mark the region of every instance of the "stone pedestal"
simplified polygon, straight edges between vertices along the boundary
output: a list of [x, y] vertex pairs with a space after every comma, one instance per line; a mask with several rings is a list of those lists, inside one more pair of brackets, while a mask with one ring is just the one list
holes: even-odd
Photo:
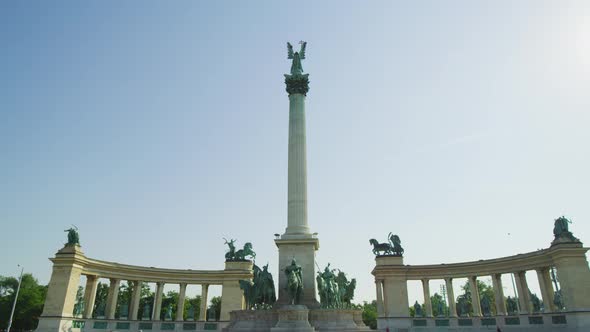
[[332, 309], [315, 309], [310, 311], [309, 320], [315, 329], [321, 331], [369, 331], [370, 329], [363, 324], [362, 319], [362, 310]]
[[292, 239], [288, 240], [280, 239], [274, 240], [279, 250], [279, 266], [278, 277], [279, 281], [277, 306], [289, 304], [289, 295], [286, 289], [287, 285], [287, 278], [284, 272], [284, 268], [291, 264], [292, 259], [295, 258], [297, 262], [302, 268], [303, 290], [303, 296], [300, 304], [307, 306], [309, 308], [319, 308], [319, 303], [316, 298], [317, 291], [316, 290], [315, 256], [316, 252], [319, 248], [319, 240], [316, 238], [310, 238], [306, 239]]
[[[389, 275], [380, 276], [376, 275], [375, 277], [383, 280], [383, 301], [382, 306], [385, 317], [409, 317], [409, 313], [408, 309], [409, 305], [408, 300], [407, 281], [404, 275]], [[382, 266], [403, 265], [403, 256], [378, 256], [376, 259], [376, 271]]]
[[370, 328], [364, 323], [362, 313], [363, 315], [363, 310], [354, 310], [353, 315], [353, 319], [357, 326], [359, 330], [370, 330]]
[[271, 332], [315, 332], [315, 329], [310, 325], [309, 320], [309, 311], [306, 306], [302, 305], [287, 305], [277, 309], [278, 317], [278, 321], [275, 327], [270, 329]]
[[46, 317], [40, 317], [36, 332], [50, 332], [71, 331], [73, 328], [73, 318]]
[[589, 249], [583, 247], [582, 243], [561, 243], [552, 246], [552, 257], [557, 270], [557, 276], [561, 286], [562, 297], [567, 311], [590, 311], [590, 271], [585, 253]]
[[[220, 317], [221, 322], [230, 320], [230, 312], [236, 310], [242, 310], [245, 306], [242, 289], [240, 289], [239, 282], [240, 279], [252, 279], [252, 271], [253, 263], [250, 261], [227, 261], [225, 264], [225, 271], [236, 271], [236, 278], [229, 278], [222, 283], [222, 299]], [[243, 274], [250, 274], [249, 278], [244, 278]]]
[[239, 332], [267, 332], [278, 323], [278, 314], [276, 310], [240, 310], [230, 312], [230, 323], [224, 331]]
[[73, 311], [81, 274], [84, 264], [85, 257], [79, 245], [67, 245], [57, 252], [54, 258], [50, 259], [53, 263], [53, 271], [48, 286], [47, 294], [42, 314], [36, 331], [44, 332], [47, 331], [58, 331], [67, 330], [72, 327]]

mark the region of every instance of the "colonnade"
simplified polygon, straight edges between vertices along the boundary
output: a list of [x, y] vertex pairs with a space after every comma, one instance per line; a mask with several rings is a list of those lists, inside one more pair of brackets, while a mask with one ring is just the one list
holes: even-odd
[[49, 259], [53, 262], [53, 269], [47, 292], [45, 304], [39, 323], [38, 331], [51, 331], [68, 329], [72, 326], [74, 306], [81, 275], [86, 276], [86, 286], [84, 296], [85, 307], [81, 319], [92, 319], [99, 279], [104, 278], [109, 279], [109, 288], [105, 308], [105, 315], [104, 320], [115, 320], [119, 287], [123, 280], [130, 281], [133, 285], [127, 320], [133, 321], [142, 319], [138, 315], [141, 298], [141, 286], [143, 282], [154, 282], [156, 287], [150, 320], [159, 322], [162, 305], [164, 286], [168, 284], [179, 284], [179, 293], [177, 315], [173, 319], [177, 322], [183, 322], [184, 301], [188, 285], [201, 285], [201, 304], [199, 321], [206, 320], [209, 285], [218, 285], [222, 286], [220, 321], [229, 321], [229, 312], [243, 309], [244, 305], [242, 292], [239, 286], [239, 280], [251, 280], [253, 276], [252, 265], [251, 261], [231, 262], [226, 262], [224, 270], [182, 270], [135, 266], [97, 260], [86, 257], [78, 245], [67, 245], [53, 257]]
[[[453, 317], [458, 317], [456, 306], [456, 297], [454, 293], [453, 280], [459, 278], [445, 277], [420, 278], [422, 286], [424, 302], [424, 317], [433, 317], [433, 309], [431, 301], [430, 282], [437, 279], [444, 280], [446, 292], [446, 296], [445, 300], [449, 308], [448, 316]], [[528, 314], [534, 312], [534, 306], [530, 295], [531, 293], [525, 275], [527, 271], [518, 271], [512, 273], [516, 286], [516, 297], [519, 301], [517, 314]], [[550, 267], [535, 269], [537, 277], [538, 277], [542, 300], [544, 305], [543, 312], [546, 313], [559, 311], [554, 304], [554, 291], [550, 276]], [[504, 295], [503, 284], [501, 277], [502, 273], [491, 274], [492, 284], [492, 289], [494, 290], [495, 308], [496, 315], [505, 316], [510, 314], [507, 309], [506, 299]], [[472, 299], [472, 316], [480, 317], [484, 315], [481, 305], [481, 300], [477, 286], [478, 277], [483, 277], [483, 275], [472, 275], [462, 277], [467, 279]], [[377, 279], [376, 283], [378, 303], [382, 303], [381, 314], [386, 316], [390, 311], [386, 307], [387, 303], [384, 299], [383, 291], [387, 279]]]
[[[95, 275], [86, 275], [86, 283], [84, 297], [84, 307], [83, 318], [88, 319], [93, 318], [93, 312], [98, 284], [99, 276]], [[109, 278], [109, 291], [107, 296], [104, 319], [115, 319], [115, 313], [117, 306], [118, 293], [120, 284], [122, 280], [117, 278]], [[129, 304], [129, 316], [124, 318], [131, 320], [136, 320], [144, 318], [138, 317], [139, 307], [141, 296], [141, 284], [146, 281], [133, 280], [129, 280], [133, 285], [133, 290], [131, 296], [131, 301]], [[149, 320], [159, 321], [161, 316], [163, 293], [165, 282], [156, 282], [156, 289], [154, 295], [154, 300], [151, 306], [152, 310]], [[180, 322], [184, 321], [183, 313], [184, 311], [184, 302], [188, 283], [179, 283], [179, 293], [178, 297], [175, 321]], [[201, 284], [201, 297], [200, 314], [197, 321], [206, 321], [206, 316], [208, 300], [208, 292], [209, 284]]]
[[[563, 243], [554, 245], [550, 248], [529, 253], [495, 259], [453, 264], [425, 265], [412, 266], [403, 264], [403, 257], [395, 256], [380, 256], [376, 258], [376, 266], [372, 273], [375, 277], [378, 316], [385, 319], [409, 317], [409, 303], [407, 293], [407, 281], [412, 280], [421, 281], [424, 298], [424, 317], [433, 317], [433, 311], [430, 292], [430, 280], [444, 280], [446, 288], [446, 300], [449, 308], [448, 317], [458, 317], [456, 306], [456, 296], [453, 289], [453, 279], [467, 278], [472, 298], [472, 317], [483, 317], [477, 284], [478, 277], [491, 276], [495, 300], [490, 306], [495, 306], [497, 316], [518, 315], [530, 315], [534, 313], [532, 300], [526, 277], [526, 271], [535, 271], [538, 281], [544, 308], [542, 313], [555, 313], [563, 309], [569, 312], [590, 312], [590, 271], [585, 254], [588, 249], [583, 247], [580, 243]], [[508, 313], [503, 289], [502, 274], [512, 274], [516, 289], [516, 295], [518, 299], [518, 313]], [[557, 308], [554, 302], [555, 289], [553, 288], [550, 270], [555, 267], [560, 286], [561, 300], [564, 308]]]

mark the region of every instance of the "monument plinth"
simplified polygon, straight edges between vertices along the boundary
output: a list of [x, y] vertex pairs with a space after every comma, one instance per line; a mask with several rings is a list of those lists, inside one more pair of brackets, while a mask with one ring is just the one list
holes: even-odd
[[302, 305], [288, 305], [277, 309], [278, 317], [278, 321], [276, 326], [270, 329], [271, 332], [314, 332], [315, 330], [309, 322], [309, 310], [306, 306]]

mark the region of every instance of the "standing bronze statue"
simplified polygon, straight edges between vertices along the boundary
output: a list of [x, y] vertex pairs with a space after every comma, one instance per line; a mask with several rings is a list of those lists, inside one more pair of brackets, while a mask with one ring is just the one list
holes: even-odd
[[569, 230], [569, 226], [572, 222], [563, 215], [555, 220], [553, 229], [554, 239], [553, 244], [561, 242], [580, 242]]
[[259, 271], [255, 276], [254, 281], [255, 279], [256, 289], [257, 303], [263, 305], [272, 305], [276, 300], [276, 296], [274, 282], [272, 275], [268, 270], [268, 264], [264, 265], [262, 270], [258, 269]]
[[69, 233], [67, 234], [68, 242], [65, 244], [68, 245], [80, 245], [79, 239], [78, 228], [74, 225], [72, 225], [73, 227], [63, 231]]
[[289, 42], [287, 43], [288, 51], [288, 59], [292, 59], [291, 74], [291, 75], [295, 76], [296, 75], [302, 75], [303, 73], [303, 69], [302, 67], [301, 60], [305, 59], [305, 56], [306, 42], [300, 41], [301, 47], [299, 52], [295, 52], [293, 51], [293, 47]]
[[290, 74], [285, 74], [285, 82], [287, 86], [286, 89], [289, 94], [301, 94], [305, 95], [309, 90], [309, 74], [304, 74], [301, 62], [301, 60], [305, 59], [305, 51], [307, 43], [302, 41], [300, 41], [301, 47], [299, 52], [294, 52], [293, 47], [290, 43], [287, 43], [288, 53], [288, 59], [292, 59], [292, 64]]
[[480, 305], [483, 316], [488, 317], [486, 316], [491, 316], [492, 312], [491, 311], [491, 302], [487, 294], [484, 294], [481, 299], [480, 301]]
[[151, 309], [149, 304], [147, 303], [145, 303], [143, 309], [142, 316], [142, 320], [150, 320], [151, 317], [150, 316]]
[[423, 315], [422, 306], [417, 302], [419, 301], [415, 301], [414, 308], [414, 317], [423, 317]]

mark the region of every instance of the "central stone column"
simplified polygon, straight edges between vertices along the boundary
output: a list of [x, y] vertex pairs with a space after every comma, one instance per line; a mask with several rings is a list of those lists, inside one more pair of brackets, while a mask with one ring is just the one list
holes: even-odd
[[309, 83], [308, 74], [303, 74], [300, 61], [304, 56], [304, 45], [301, 52], [290, 53], [290, 59], [294, 59], [290, 75], [285, 75], [286, 89], [289, 95], [289, 134], [288, 157], [288, 210], [287, 227], [284, 234], [275, 242], [279, 250], [279, 284], [277, 304], [288, 304], [289, 296], [286, 290], [287, 280], [284, 270], [294, 258], [302, 268], [303, 290], [303, 296], [300, 304], [305, 305], [309, 308], [318, 308], [319, 304], [316, 298], [315, 263], [315, 253], [319, 248], [319, 240], [312, 234], [308, 224], [307, 203], [307, 173], [305, 115], [305, 103], [306, 95], [309, 90]]
[[307, 182], [306, 149], [305, 114], [305, 95], [301, 93], [294, 93], [289, 95], [290, 106], [289, 109], [289, 138], [288, 161], [288, 225], [282, 238], [292, 238], [311, 237], [310, 231], [307, 218]]

